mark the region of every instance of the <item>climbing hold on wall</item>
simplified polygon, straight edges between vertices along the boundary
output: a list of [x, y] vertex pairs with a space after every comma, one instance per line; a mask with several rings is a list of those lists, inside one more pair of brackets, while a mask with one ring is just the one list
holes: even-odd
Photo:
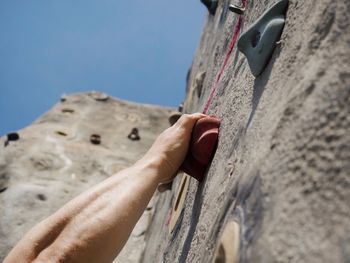
[[211, 160], [215, 151], [217, 144], [218, 137], [220, 124], [220, 120], [217, 118], [212, 116], [208, 116], [198, 120], [193, 129], [191, 140], [188, 152], [186, 157], [181, 167], [182, 170], [199, 181], [200, 182], [202, 181], [205, 173], [205, 171]]
[[20, 137], [18, 133], [14, 132], [15, 133], [11, 133], [7, 134], [7, 140], [10, 141], [16, 141], [20, 139]]
[[178, 111], [182, 113], [184, 105], [183, 102], [178, 106]]
[[269, 9], [241, 35], [238, 41], [238, 48], [247, 58], [252, 74], [256, 77], [261, 74], [268, 63], [271, 57], [277, 42], [281, 35], [285, 22], [285, 16], [288, 6], [288, 0], [280, 0]]
[[236, 5], [234, 4], [230, 4], [229, 6], [229, 10], [232, 12], [237, 13], [235, 14], [242, 15], [245, 11], [245, 7]]
[[100, 92], [91, 92], [87, 94], [95, 100], [98, 101], [106, 101], [110, 98], [109, 97], [107, 94]]
[[65, 108], [61, 110], [63, 112], [61, 113], [73, 114], [74, 112], [74, 110], [69, 108]]
[[197, 73], [195, 79], [194, 85], [194, 89], [197, 93], [197, 94], [198, 99], [201, 95], [203, 87], [203, 84], [206, 76], [206, 72], [204, 71]]
[[168, 120], [170, 125], [171, 125], [171, 126], [175, 124], [181, 116], [182, 114], [179, 112], [173, 112], [170, 116]]
[[41, 201], [46, 201], [47, 199], [46, 195], [45, 195], [41, 193], [40, 193], [36, 195], [36, 198]]
[[67, 99], [66, 95], [64, 94], [63, 94], [60, 99], [61, 102], [65, 102]]
[[201, 0], [201, 1], [207, 8], [210, 14], [213, 15], [215, 14], [218, 4], [218, 0]]
[[190, 109], [192, 108], [194, 103], [200, 98], [202, 93], [203, 85], [206, 75], [206, 71], [201, 71], [197, 72], [193, 80], [192, 80], [190, 85], [188, 86], [186, 103], [186, 107]]
[[5, 147], [8, 146], [10, 141], [16, 141], [20, 139], [20, 137], [18, 133], [14, 132], [12, 133], [7, 134], [7, 138], [4, 144]]
[[188, 191], [189, 185], [189, 181], [190, 181], [188, 176], [184, 174], [181, 180], [176, 196], [173, 203], [169, 225], [169, 233], [173, 232], [183, 210], [184, 206], [185, 199]]
[[101, 142], [101, 136], [97, 134], [92, 134], [90, 137], [90, 141], [92, 144], [99, 145]]
[[235, 221], [230, 221], [226, 226], [223, 232], [219, 242], [216, 248], [216, 249], [212, 263], [238, 263], [239, 261], [239, 254], [240, 236], [240, 232], [239, 234], [240, 229], [238, 223]]
[[168, 183], [164, 183], [160, 184], [159, 185], [157, 188], [158, 191], [160, 192], [164, 192], [172, 189], [172, 181]]
[[53, 134], [59, 137], [65, 137], [65, 139], [72, 139], [74, 138], [76, 134], [75, 130], [68, 127], [65, 127], [61, 126], [56, 128], [58, 129], [56, 130], [55, 131], [54, 129]]
[[128, 138], [133, 141], [136, 141], [141, 139], [139, 135], [139, 132], [137, 128], [133, 128], [130, 133], [129, 132]]
[[58, 135], [63, 136], [67, 136], [67, 133], [60, 131], [58, 131], [54, 132]]

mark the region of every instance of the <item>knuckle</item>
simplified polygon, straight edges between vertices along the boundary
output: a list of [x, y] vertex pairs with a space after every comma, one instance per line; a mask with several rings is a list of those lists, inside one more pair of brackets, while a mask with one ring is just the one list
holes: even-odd
[[183, 117], [183, 122], [186, 123], [191, 122], [194, 118], [194, 116], [189, 114], [185, 114]]
[[189, 115], [190, 116], [191, 115], [185, 114], [183, 114], [177, 122], [176, 124], [180, 126], [181, 126], [187, 123], [190, 119]]
[[182, 120], [189, 120], [191, 117], [191, 115], [187, 114], [183, 114], [181, 117]]

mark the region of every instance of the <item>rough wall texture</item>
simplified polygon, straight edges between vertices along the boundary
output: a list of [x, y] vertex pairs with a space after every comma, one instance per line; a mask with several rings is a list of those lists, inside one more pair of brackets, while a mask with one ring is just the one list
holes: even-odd
[[[218, 148], [204, 181], [200, 184], [191, 178], [187, 189], [181, 185], [182, 174], [176, 178], [170, 191], [158, 193], [134, 231], [117, 262], [200, 262], [230, 263], [235, 262], [350, 262], [350, 0], [290, 0], [286, 23], [280, 42], [263, 74], [256, 79], [252, 76], [245, 58], [235, 49], [229, 59], [208, 112], [222, 119]], [[159, 132], [168, 126], [167, 120], [170, 110], [152, 106], [132, 104], [110, 98], [105, 101], [104, 94], [90, 93], [69, 96], [31, 126], [19, 132], [21, 138], [0, 150], [0, 260], [29, 228], [83, 190], [132, 163], [144, 153]], [[220, 0], [215, 16], [209, 16], [188, 78], [187, 95], [184, 107], [185, 112], [201, 111], [208, 98], [227, 51], [238, 16], [227, 11], [228, 4], [236, 1]], [[247, 10], [243, 17], [243, 31], [275, 1], [269, 0], [259, 1], [248, 0]], [[133, 127], [139, 128], [141, 141], [131, 141], [126, 137]], [[102, 143], [96, 146], [89, 142], [91, 134], [100, 134]], [[237, 259], [228, 260], [229, 253]], [[238, 245], [238, 254], [232, 253]], [[238, 232], [233, 223], [238, 222]], [[174, 230], [168, 229], [175, 222]]]
[[[168, 126], [168, 118], [170, 110], [154, 106], [136, 104], [110, 98], [104, 94], [94, 93], [76, 94], [65, 97], [47, 113], [30, 126], [18, 132], [20, 136], [20, 140], [11, 142], [4, 148], [6, 136], [0, 139], [0, 262], [4, 258], [16, 242], [35, 224], [55, 211], [65, 203], [86, 189], [122, 169], [131, 165], [146, 152], [158, 134]], [[139, 261], [145, 244], [144, 235], [153, 208], [152, 201], [131, 236], [127, 244], [116, 261], [124, 263]], [[133, 141], [127, 138], [132, 128], [138, 128], [140, 139]], [[91, 144], [90, 139], [92, 134], [100, 135], [101, 144]]]
[[[214, 259], [214, 253], [227, 223], [233, 220], [239, 223], [239, 254], [235, 262], [350, 262], [350, 2], [346, 0], [312, 0], [308, 1], [290, 0], [285, 27], [279, 44], [275, 50], [272, 58], [262, 75], [255, 79], [251, 74], [245, 57], [235, 49], [231, 55], [208, 113], [221, 117], [222, 122], [218, 147], [205, 181], [200, 184], [191, 178], [183, 207], [179, 208], [181, 214], [173, 232], [169, 235], [168, 226], [169, 212], [177, 199], [176, 195], [180, 186], [180, 177], [175, 180], [172, 190], [159, 196], [148, 233], [148, 242], [142, 262], [226, 262], [224, 257]], [[204, 30], [188, 79], [187, 96], [184, 109], [186, 113], [202, 110], [224, 59], [238, 16], [226, 11], [229, 0], [220, 1], [215, 16], [208, 16]], [[268, 0], [263, 1], [249, 0], [243, 19], [243, 31], [275, 2]]]

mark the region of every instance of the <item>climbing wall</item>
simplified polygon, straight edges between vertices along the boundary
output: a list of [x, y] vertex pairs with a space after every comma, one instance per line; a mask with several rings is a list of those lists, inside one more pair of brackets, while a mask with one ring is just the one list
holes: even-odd
[[[28, 230], [38, 222], [54, 212], [65, 203], [83, 191], [122, 169], [131, 165], [146, 152], [160, 132], [169, 126], [168, 121], [170, 109], [147, 105], [142, 105], [114, 99], [105, 94], [96, 92], [67, 95], [48, 112], [27, 128], [0, 138], [0, 263], [9, 251]], [[152, 201], [131, 235], [127, 244], [115, 262], [132, 263], [139, 261], [145, 244], [145, 233], [153, 207]]]
[[[147, 232], [147, 244], [143, 258], [143, 263], [154, 262], [228, 263], [239, 262], [350, 262], [350, 2], [346, 0], [290, 0], [281, 37], [276, 41], [272, 41], [266, 26], [274, 16], [268, 16], [262, 27], [259, 18], [277, 1], [267, 0], [246, 0], [238, 1], [219, 0], [215, 12], [208, 6], [212, 14], [208, 14], [202, 36], [191, 68], [187, 77], [187, 94], [183, 112], [204, 112], [221, 118], [221, 124], [217, 150], [202, 183], [184, 174], [179, 174], [168, 191], [159, 194], [152, 217], [152, 222]], [[250, 67], [261, 63], [260, 53], [269, 48], [273, 51], [262, 71], [258, 72]], [[252, 32], [260, 32], [250, 38]], [[253, 50], [254, 46], [262, 47], [258, 50]], [[207, 4], [214, 1], [201, 1]]]

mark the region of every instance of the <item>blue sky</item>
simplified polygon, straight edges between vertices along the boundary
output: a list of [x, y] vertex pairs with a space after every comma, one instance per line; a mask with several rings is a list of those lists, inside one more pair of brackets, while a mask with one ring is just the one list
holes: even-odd
[[75, 92], [97, 90], [105, 92], [113, 96], [133, 101], [168, 106], [176, 106], [184, 99], [186, 73], [190, 66], [202, 31], [206, 10], [199, 0], [148, 0], [121, 1], [113, 0], [2, 0], [0, 6], [0, 135], [23, 128], [28, 125], [59, 101], [61, 95]]

